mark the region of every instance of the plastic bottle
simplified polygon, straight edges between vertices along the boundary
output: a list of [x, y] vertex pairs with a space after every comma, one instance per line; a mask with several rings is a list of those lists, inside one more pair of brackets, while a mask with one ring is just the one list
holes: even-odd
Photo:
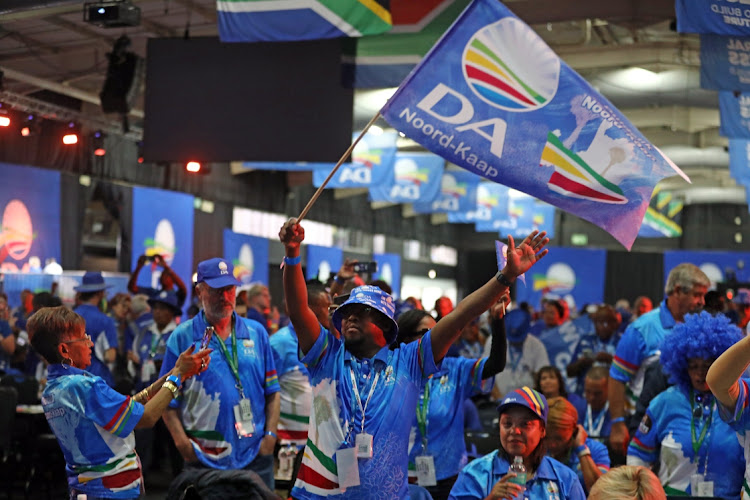
[[520, 456], [515, 456], [514, 460], [509, 469], [509, 473], [514, 473], [517, 475], [515, 477], [511, 477], [508, 482], [512, 483], [517, 484], [525, 488], [526, 484], [527, 474], [526, 469], [523, 463], [523, 458]]

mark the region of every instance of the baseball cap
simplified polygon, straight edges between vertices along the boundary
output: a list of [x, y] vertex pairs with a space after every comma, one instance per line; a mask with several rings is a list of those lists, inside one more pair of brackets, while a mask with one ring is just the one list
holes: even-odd
[[355, 304], [362, 304], [370, 307], [376, 310], [385, 316], [393, 326], [392, 330], [385, 339], [388, 344], [392, 343], [396, 338], [398, 333], [398, 325], [394, 319], [395, 309], [393, 297], [379, 288], [373, 286], [365, 285], [353, 289], [350, 293], [348, 299], [341, 306], [337, 308], [333, 314], [332, 319], [333, 324], [338, 331], [341, 331], [341, 323], [346, 311], [348, 305]]
[[166, 305], [175, 315], [180, 316], [182, 315], [182, 311], [178, 304], [178, 299], [177, 294], [173, 291], [168, 291], [164, 290], [153, 296], [148, 299], [148, 303], [153, 307], [155, 303], [160, 303]]
[[242, 285], [235, 277], [233, 273], [233, 265], [227, 260], [220, 258], [214, 258], [203, 261], [198, 264], [197, 279], [197, 283], [205, 282], [212, 288], [221, 288], [232, 285], [237, 286]]
[[544, 395], [531, 388], [525, 386], [509, 393], [503, 398], [497, 409], [500, 414], [512, 406], [523, 406], [530, 410], [544, 422], [546, 426], [549, 407], [546, 399]]

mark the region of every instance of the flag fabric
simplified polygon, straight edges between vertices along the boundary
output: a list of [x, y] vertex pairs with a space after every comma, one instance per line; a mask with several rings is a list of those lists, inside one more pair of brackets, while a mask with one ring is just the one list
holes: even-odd
[[[493, 216], [503, 217], [507, 216], [508, 196], [509, 189], [505, 186], [489, 182], [480, 182], [477, 187], [476, 196], [476, 203], [474, 209], [467, 212], [448, 212], [448, 223], [475, 223], [479, 221], [484, 221], [488, 222], [492, 220]], [[498, 231], [494, 228], [487, 231]]]
[[[398, 134], [394, 131], [379, 134], [367, 133], [356, 146], [352, 154], [352, 162], [343, 164], [325, 188], [366, 188], [383, 183], [385, 177], [393, 168], [397, 147], [397, 140]], [[335, 165], [336, 164], [316, 164], [313, 173], [313, 184], [316, 188], [321, 186]], [[358, 134], [353, 134], [354, 141]]]
[[708, 34], [701, 34], [700, 58], [701, 63], [700, 72], [700, 84], [702, 88], [712, 90], [720, 90], [750, 92], [750, 38], [732, 37]]
[[629, 249], [635, 239], [655, 185], [661, 178], [683, 173], [655, 147], [607, 100], [557, 57], [538, 35], [499, 2], [492, 0], [474, 0], [380, 111], [390, 124], [426, 148], [483, 177], [529, 194], [602, 227]]
[[673, 237], [678, 237], [682, 235], [681, 219], [684, 202], [681, 198], [677, 197], [670, 191], [662, 191], [658, 185], [655, 190], [638, 234], [638, 238]]
[[675, 9], [677, 20], [677, 31], [683, 33], [709, 33], [738, 36], [750, 36], [750, 8], [743, 2], [728, 0], [676, 0]]
[[746, 185], [750, 185], [750, 140], [742, 139], [729, 139], [729, 165], [730, 175], [738, 184]]
[[442, 176], [439, 194], [430, 202], [417, 202], [413, 204], [413, 208], [416, 213], [438, 213], [467, 212], [476, 209], [476, 193], [480, 177], [468, 171], [462, 170], [460, 171], [445, 171]]
[[745, 264], [750, 261], [750, 252], [715, 251], [671, 250], [663, 253], [664, 265], [664, 277], [666, 281], [669, 271], [681, 263], [691, 263], [697, 266], [706, 274], [710, 281], [712, 290], [719, 282], [728, 281], [728, 274], [734, 274], [738, 282], [747, 282], [750, 278], [750, 271]]
[[306, 279], [317, 279], [325, 284], [330, 276], [334, 277], [343, 264], [343, 252], [341, 248], [335, 247], [326, 247], [315, 245], [306, 245], [307, 250], [306, 273]]
[[382, 201], [394, 203], [431, 202], [439, 193], [445, 161], [442, 157], [431, 153], [397, 153], [395, 158], [394, 167], [386, 175], [383, 183], [371, 186], [369, 191], [370, 201]]
[[374, 254], [373, 259], [377, 264], [378, 269], [373, 278], [385, 281], [392, 289], [392, 296], [399, 299], [401, 288], [401, 256], [397, 254], [384, 253], [382, 254]]
[[222, 42], [245, 42], [309, 40], [344, 37], [357, 37], [383, 33], [391, 30], [391, 17], [388, 0], [217, 0], [217, 6], [219, 35]]
[[720, 135], [731, 138], [739, 138], [750, 139], [750, 94], [740, 94], [736, 96], [733, 92], [721, 91], [719, 95], [720, 125]]
[[232, 263], [234, 267], [234, 277], [244, 285], [248, 285], [252, 283], [261, 283], [267, 286], [269, 282], [269, 240], [261, 237], [237, 233], [225, 227], [223, 236], [224, 252], [224, 258]]
[[500, 236], [512, 235], [515, 239], [524, 238], [534, 230], [547, 231], [548, 238], [554, 238], [554, 207], [515, 190], [510, 190], [506, 214], [504, 217], [494, 217], [488, 222], [481, 221], [476, 223], [475, 227], [477, 231], [492, 231], [499, 232]]

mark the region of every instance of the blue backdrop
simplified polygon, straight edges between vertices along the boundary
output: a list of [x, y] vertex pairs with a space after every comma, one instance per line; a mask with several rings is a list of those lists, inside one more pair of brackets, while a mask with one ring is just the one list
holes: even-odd
[[712, 33], [725, 35], [746, 36], [750, 35], [750, 10], [748, 6], [734, 0], [676, 0], [675, 5], [678, 32], [687, 33]]
[[[186, 285], [190, 287], [193, 271], [193, 240], [194, 196], [186, 194], [151, 188], [134, 187], [133, 192], [133, 207], [131, 268], [135, 268], [140, 254], [150, 255], [159, 254], [163, 256], [169, 265], [180, 277]], [[137, 285], [144, 287], [160, 288], [159, 281], [161, 269], [152, 264], [144, 267], [140, 273]]]
[[384, 201], [394, 203], [430, 202], [437, 197], [440, 187], [445, 161], [442, 157], [429, 153], [396, 153], [394, 167], [387, 172], [381, 183], [372, 185], [369, 190], [370, 201]]
[[0, 266], [3, 272], [41, 272], [48, 258], [54, 258], [59, 264], [61, 260], [60, 239], [60, 173], [57, 171], [0, 163], [0, 207], [2, 211], [2, 226], [0, 230]]
[[740, 91], [745, 92], [750, 91], [750, 38], [737, 38], [705, 34], [700, 36], [701, 41], [700, 52], [700, 82], [702, 88], [716, 90]]
[[[378, 135], [368, 132], [357, 145], [352, 154], [352, 162], [343, 164], [326, 186], [326, 188], [366, 188], [382, 183], [385, 175], [392, 170], [397, 147], [396, 141], [398, 136], [397, 132], [386, 132]], [[313, 183], [315, 187], [320, 187], [334, 167], [335, 163], [329, 164], [317, 164], [313, 172]], [[353, 134], [354, 141], [358, 134]]]
[[746, 184], [750, 183], [750, 140], [744, 139], [729, 139], [729, 168], [731, 177], [741, 184]]
[[235, 276], [243, 285], [258, 282], [268, 286], [269, 282], [269, 240], [265, 238], [236, 233], [228, 229], [224, 229], [224, 258], [233, 263]]
[[[503, 185], [490, 182], [480, 182], [477, 187], [476, 194], [476, 201], [473, 209], [465, 212], [448, 212], [448, 221], [451, 223], [466, 223], [483, 221], [487, 222], [492, 221], [494, 215], [504, 216], [507, 214], [508, 196], [509, 189]], [[490, 230], [497, 231], [496, 227]]]
[[373, 279], [381, 279], [387, 282], [392, 288], [394, 298], [398, 298], [400, 295], [401, 279], [401, 256], [396, 254], [383, 253], [385, 254], [373, 254], [373, 260], [378, 264], [378, 270]]
[[549, 249], [549, 254], [535, 265], [526, 275], [526, 286], [522, 283], [516, 284], [516, 302], [527, 301], [537, 309], [542, 299], [545, 294], [554, 294], [560, 297], [571, 295], [574, 299], [577, 307], [592, 303], [602, 303], [604, 299], [604, 286], [606, 271], [606, 250], [600, 249], [587, 249], [554, 247]]
[[[555, 207], [528, 196], [510, 197], [505, 216], [500, 218], [492, 217], [491, 226], [494, 231], [499, 231], [499, 235], [504, 238], [511, 234], [515, 239], [524, 238], [534, 230], [547, 231], [548, 238], [554, 238], [555, 232]], [[478, 232], [481, 225], [488, 225], [483, 222], [477, 222], [476, 227]]]
[[741, 94], [736, 98], [733, 92], [725, 91], [720, 91], [719, 96], [720, 122], [720, 135], [731, 138], [739, 138], [750, 139], [750, 94]]
[[307, 249], [306, 276], [307, 279], [319, 279], [325, 283], [328, 278], [327, 273], [335, 276], [343, 263], [343, 250], [337, 247], [327, 247], [315, 245], [306, 245]]
[[480, 179], [479, 176], [467, 171], [447, 171], [443, 173], [441, 181], [440, 191], [436, 197], [431, 202], [413, 203], [413, 210], [418, 213], [437, 213], [468, 212], [475, 209], [476, 205], [476, 190]]
[[739, 281], [744, 282], [750, 280], [750, 273], [747, 268], [750, 264], [750, 252], [708, 251], [673, 250], [664, 252], [664, 281], [665, 285], [669, 272], [680, 263], [691, 263], [700, 267], [712, 282], [712, 285], [727, 278], [727, 272], [734, 272]]

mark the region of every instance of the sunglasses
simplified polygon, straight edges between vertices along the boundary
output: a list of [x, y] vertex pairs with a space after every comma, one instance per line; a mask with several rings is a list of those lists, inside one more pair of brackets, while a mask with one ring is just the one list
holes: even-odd
[[74, 340], [62, 341], [59, 343], [63, 344], [67, 344], [79, 342], [83, 341], [90, 342], [91, 342], [91, 338], [89, 334], [85, 334], [83, 338], [75, 339]]

